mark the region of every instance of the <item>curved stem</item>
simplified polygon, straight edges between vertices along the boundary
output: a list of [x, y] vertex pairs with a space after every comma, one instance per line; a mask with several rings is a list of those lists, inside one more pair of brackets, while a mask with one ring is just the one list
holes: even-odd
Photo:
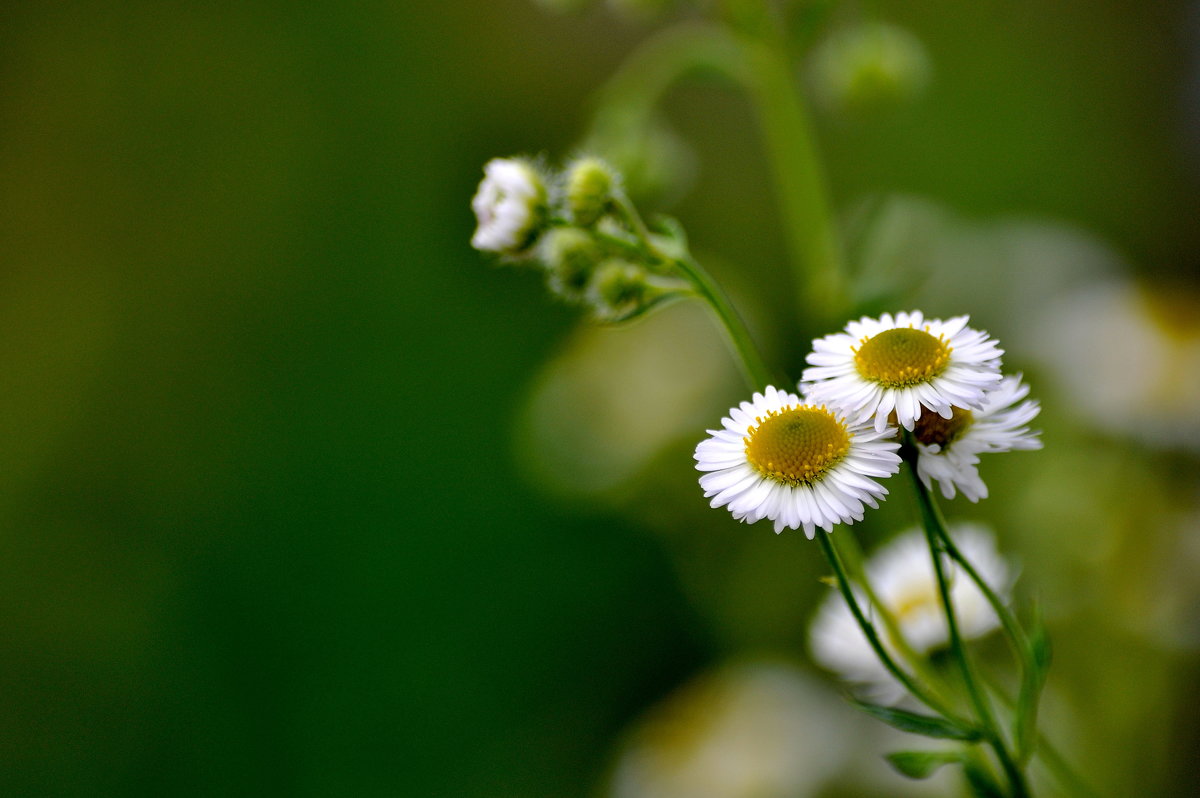
[[793, 76], [793, 66], [787, 55], [783, 37], [769, 24], [760, 35], [743, 39], [743, 50], [749, 76], [747, 87], [758, 117], [768, 158], [773, 171], [787, 245], [796, 278], [800, 313], [809, 318], [835, 319], [844, 315], [845, 295], [843, 255], [829, 200], [826, 181], [809, 115]]
[[753, 390], [761, 390], [774, 383], [769, 369], [755, 345], [744, 322], [718, 285], [699, 264], [688, 255], [673, 260], [690, 280], [698, 295], [706, 301], [716, 314], [738, 356], [738, 361], [748, 385]]
[[675, 266], [683, 273], [699, 297], [707, 302], [716, 315], [737, 355], [737, 359], [750, 390], [761, 390], [774, 383], [771, 371], [754, 343], [747, 326], [719, 285], [687, 251], [685, 247], [671, 247], [681, 252], [668, 252], [658, 245], [633, 204], [623, 193], [615, 192], [613, 199], [614, 205], [647, 255], [661, 263]]
[[620, 69], [608, 82], [599, 96], [596, 112], [597, 120], [604, 120], [606, 114], [613, 114], [633, 122], [644, 122], [660, 98], [676, 81], [691, 74], [715, 74], [740, 82], [745, 81], [744, 68], [736, 41], [725, 27], [702, 22], [688, 22], [669, 28], [648, 39], [626, 59]]
[[943, 716], [969, 728], [974, 725], [958, 718], [942, 703], [914, 680], [909, 674], [899, 667], [883, 645], [873, 625], [865, 616], [855, 597], [843, 564], [838, 554], [829, 540], [828, 534], [818, 530], [816, 535], [823, 553], [833, 570], [841, 593], [855, 619], [875, 654], [891, 675], [895, 678], [916, 698], [931, 709]]

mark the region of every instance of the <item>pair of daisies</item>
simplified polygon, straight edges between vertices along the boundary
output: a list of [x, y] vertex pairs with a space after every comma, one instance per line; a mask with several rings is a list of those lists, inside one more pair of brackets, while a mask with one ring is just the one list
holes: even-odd
[[714, 507], [726, 506], [736, 519], [751, 523], [765, 518], [774, 522], [775, 531], [802, 528], [810, 540], [818, 527], [830, 533], [834, 525], [862, 520], [865, 506], [875, 507], [888, 490], [875, 480], [895, 474], [900, 466], [898, 425], [910, 432], [917, 454], [917, 473], [928, 488], [936, 480], [947, 499], [960, 491], [973, 502], [988, 496], [977, 470], [980, 453], [1041, 448], [1040, 440], [1026, 426], [1040, 411], [1018, 376], [1003, 377], [999, 371], [1002, 352], [987, 334], [967, 327], [967, 316], [940, 321], [916, 311], [849, 322], [844, 331], [816, 340], [800, 383], [802, 397], [770, 386], [737, 407], [697, 447], [695, 454], [702, 488]]

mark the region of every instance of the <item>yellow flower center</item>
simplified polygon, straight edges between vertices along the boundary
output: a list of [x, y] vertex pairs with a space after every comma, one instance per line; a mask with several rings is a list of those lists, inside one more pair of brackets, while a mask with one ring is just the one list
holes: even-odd
[[795, 406], [776, 411], [769, 411], [766, 416], [756, 417], [757, 425], [750, 426], [745, 437], [745, 451], [749, 464], [760, 474], [777, 482], [793, 486], [815, 482], [846, 455], [849, 449], [850, 438], [845, 425], [823, 407]]
[[925, 446], [937, 445], [943, 448], [959, 438], [973, 423], [973, 413], [969, 410], [952, 407], [952, 417], [947, 419], [932, 411], [925, 410], [917, 420], [914, 427], [914, 438]]
[[926, 331], [910, 328], [895, 328], [861, 340], [859, 347], [853, 349], [856, 367], [861, 376], [889, 388], [900, 388], [928, 381], [937, 376], [945, 369], [952, 351], [943, 336], [936, 337]]

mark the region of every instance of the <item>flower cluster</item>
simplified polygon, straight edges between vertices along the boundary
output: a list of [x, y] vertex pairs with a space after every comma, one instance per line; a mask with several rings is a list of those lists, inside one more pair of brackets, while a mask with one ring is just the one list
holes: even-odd
[[902, 441], [908, 444], [925, 487], [936, 481], [948, 499], [960, 491], [973, 502], [988, 496], [977, 470], [980, 453], [1039, 448], [1041, 443], [1027, 425], [1040, 411], [1018, 376], [1003, 377], [999, 369], [1002, 351], [988, 334], [968, 327], [965, 315], [947, 320], [927, 319], [918, 311], [852, 321], [840, 332], [816, 340], [800, 383], [800, 396], [770, 388], [730, 411], [722, 426], [697, 446], [695, 457], [702, 487], [714, 507], [727, 506], [736, 519], [752, 523], [764, 517], [774, 522], [775, 531], [802, 528], [811, 539], [817, 526], [830, 533], [834, 524], [862, 520], [864, 505], [874, 506], [888, 491], [876, 481], [899, 471]]
[[646, 230], [625, 198], [614, 172], [603, 162], [593, 157], [580, 157], [559, 173], [551, 173], [528, 160], [517, 158], [492, 159], [484, 168], [485, 175], [471, 204], [478, 223], [471, 242], [476, 249], [494, 254], [509, 262], [541, 266], [550, 292], [568, 303], [586, 308], [595, 320], [615, 323], [636, 317], [663, 300], [686, 293], [691, 285], [680, 276], [671, 257], [663, 249], [671, 244]]

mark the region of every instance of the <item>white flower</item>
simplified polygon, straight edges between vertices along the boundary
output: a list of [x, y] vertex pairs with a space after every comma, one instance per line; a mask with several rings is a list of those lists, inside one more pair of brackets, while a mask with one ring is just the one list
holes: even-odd
[[[926, 654], [948, 643], [948, 631], [940, 601], [937, 582], [925, 536], [920, 530], [907, 531], [883, 547], [866, 563], [865, 571], [879, 601], [895, 620], [901, 635], [916, 654]], [[905, 695], [905, 690], [883, 666], [860, 629], [840, 592], [828, 595], [812, 621], [808, 645], [815, 661], [848, 681], [864, 685], [868, 694], [876, 700], [895, 704]], [[958, 548], [995, 592], [1006, 600], [1014, 574], [997, 551], [992, 536], [981, 526], [960, 523], [949, 530]], [[983, 594], [968, 575], [943, 554], [960, 633], [964, 639], [984, 636], [999, 626], [999, 620]], [[881, 619], [873, 622], [886, 648], [898, 661], [902, 660]], [[874, 612], [861, 589], [855, 588], [857, 600], [869, 617]]]
[[649, 712], [628, 735], [613, 770], [608, 794], [613, 798], [803, 798], [821, 793], [851, 751], [855, 718], [847, 709], [792, 666], [772, 663], [748, 663], [722, 667], [685, 685]]
[[493, 159], [484, 166], [485, 175], [472, 201], [472, 208], [478, 220], [478, 226], [471, 240], [472, 246], [479, 250], [508, 254], [515, 254], [526, 248], [543, 217], [546, 205], [546, 189], [536, 170], [527, 162], [517, 159]]
[[917, 472], [928, 489], [936, 479], [946, 499], [953, 499], [958, 488], [972, 503], [988, 497], [988, 490], [978, 473], [979, 454], [984, 453], [1040, 449], [1042, 445], [1035, 431], [1030, 431], [1026, 425], [1040, 412], [1040, 406], [1035, 400], [1027, 400], [1018, 404], [1030, 391], [1019, 375], [1004, 378], [998, 386], [986, 394], [982, 408], [974, 412], [955, 407], [950, 420], [926, 411], [917, 421], [913, 435], [918, 453]]
[[1178, 284], [1139, 284], [1125, 279], [1093, 280], [1079, 290], [1063, 296], [1046, 308], [1041, 323], [1031, 325], [1031, 336], [1039, 343], [1028, 352], [1046, 365], [1046, 375], [1057, 382], [1079, 417], [1104, 430], [1161, 448], [1200, 450], [1200, 318], [1197, 289]]
[[854, 423], [874, 416], [876, 431], [883, 431], [894, 410], [898, 424], [911, 431], [923, 407], [950, 419], [953, 407], [980, 409], [985, 391], [1000, 380], [1000, 357], [1003, 353], [985, 333], [966, 327], [966, 315], [945, 321], [925, 319], [920, 311], [908, 313], [884, 314], [877, 320], [866, 317], [849, 323], [843, 331], [816, 340], [801, 382], [807, 401], [842, 407]]
[[829, 532], [836, 523], [852, 523], [863, 518], [864, 505], [875, 507], [888, 490], [870, 478], [888, 477], [899, 470], [898, 444], [890, 439], [894, 430], [874, 431], [867, 424], [848, 424], [843, 414], [822, 406], [806, 405], [795, 395], [771, 387], [731, 410], [721, 430], [709, 430], [710, 437], [699, 444], [694, 455], [698, 470], [707, 472], [699, 480], [713, 507], [727, 506], [737, 520], [752, 523], [766, 517], [774, 522], [775, 531], [802, 528], [811, 540], [818, 526]]

